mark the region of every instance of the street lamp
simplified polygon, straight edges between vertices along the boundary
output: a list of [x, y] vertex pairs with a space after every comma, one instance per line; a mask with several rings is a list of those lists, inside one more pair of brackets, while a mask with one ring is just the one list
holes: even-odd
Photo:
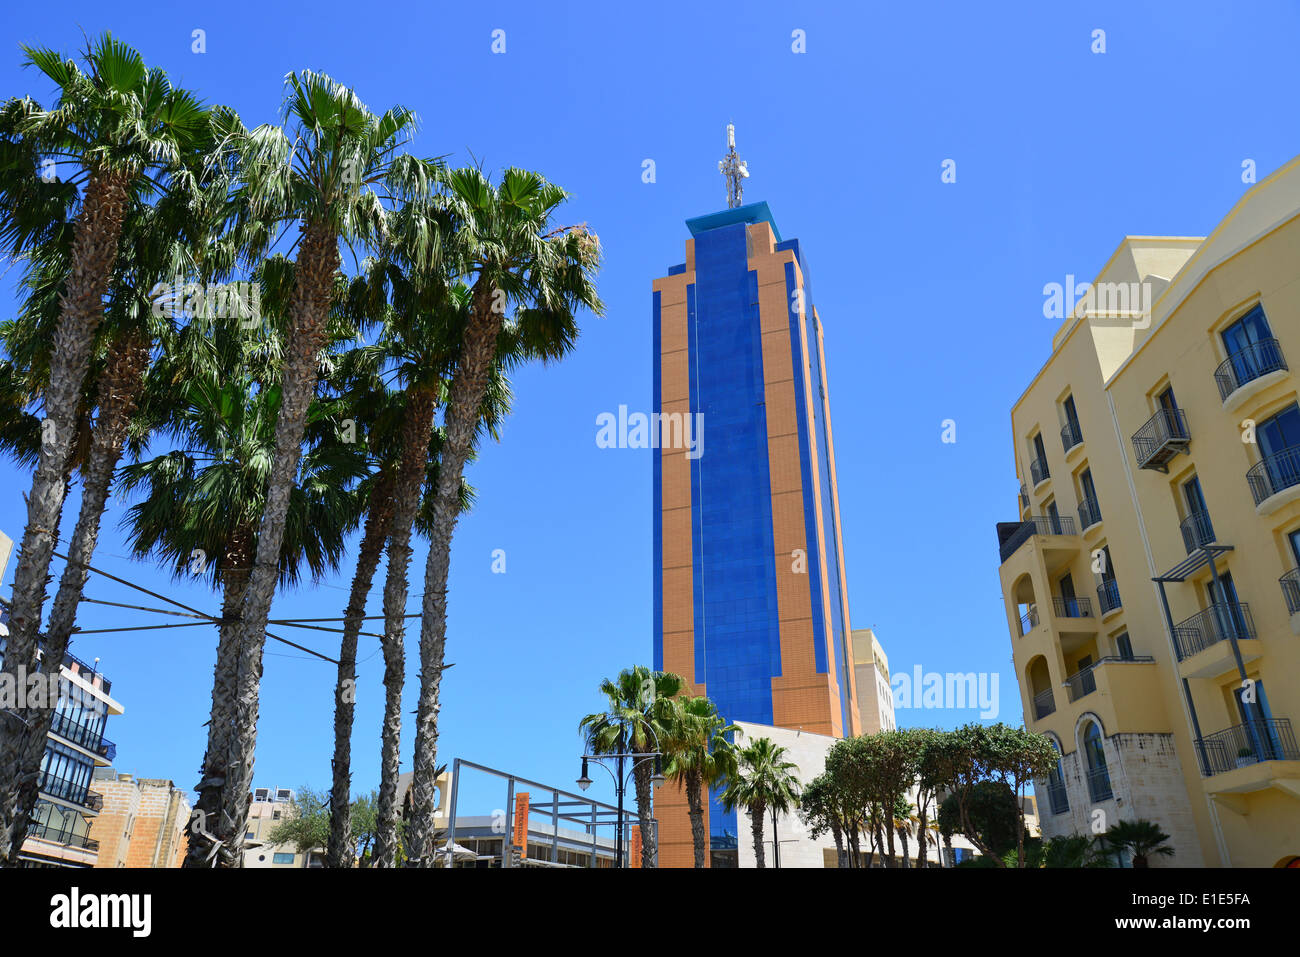
[[[650, 760], [654, 761], [651, 782], [654, 789], [660, 788], [666, 782], [662, 769], [662, 752], [658, 750], [647, 752], [625, 751], [624, 730], [620, 730], [616, 751], [602, 754], [582, 754], [581, 774], [576, 783], [584, 792], [593, 784], [589, 776], [589, 761], [595, 761], [610, 774], [614, 782], [617, 799], [616, 848], [616, 868], [623, 868], [623, 831], [625, 790], [628, 782], [639, 766]], [[656, 749], [660, 747], [654, 727], [647, 725], [646, 729], [653, 736]], [[611, 769], [603, 763], [608, 760], [614, 761], [617, 769]], [[625, 764], [629, 758], [631, 766], [625, 773]]]

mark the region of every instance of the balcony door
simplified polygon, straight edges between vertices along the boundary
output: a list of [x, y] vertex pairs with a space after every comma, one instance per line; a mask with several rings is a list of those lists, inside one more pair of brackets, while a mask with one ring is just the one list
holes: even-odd
[[1214, 534], [1209, 519], [1208, 510], [1198, 476], [1194, 476], [1182, 485], [1182, 489], [1188, 517], [1195, 537], [1192, 543], [1196, 547], [1214, 540]]
[[1071, 574], [1066, 574], [1059, 582], [1059, 588], [1066, 617], [1079, 617], [1079, 607], [1073, 584]]
[[1059, 513], [1055, 502], [1053, 501], [1046, 506], [1047, 516], [1049, 520], [1051, 530], [1053, 534], [1063, 534]]
[[1077, 667], [1079, 675], [1080, 692], [1081, 696], [1093, 693], [1096, 689], [1095, 675], [1091, 668], [1093, 660], [1091, 655], [1086, 655], [1078, 661]]
[[1262, 423], [1256, 428], [1256, 436], [1271, 486], [1271, 493], [1300, 483], [1300, 407], [1293, 405]]
[[1246, 315], [1223, 331], [1222, 338], [1239, 385], [1257, 378], [1277, 365], [1277, 349], [1271, 345], [1272, 333], [1261, 306], [1257, 306]]
[[1078, 419], [1076, 406], [1072, 395], [1065, 398], [1063, 405], [1063, 410], [1070, 433], [1072, 444], [1076, 441], [1081, 439], [1081, 430]]
[[1168, 412], [1176, 411], [1178, 407], [1172, 387], [1168, 387], [1157, 396], [1158, 403], [1161, 410]]
[[1240, 605], [1231, 572], [1225, 572], [1219, 576], [1217, 584], [1213, 579], [1207, 583], [1207, 593], [1214, 609], [1213, 615], [1218, 633], [1216, 640], [1232, 636], [1239, 639], [1249, 637], [1246, 627], [1245, 617]]
[[1246, 689], [1242, 688], [1235, 689], [1234, 694], [1249, 744], [1258, 760], [1280, 760], [1283, 756], [1282, 743], [1272, 722], [1271, 713], [1262, 681], [1255, 681], [1253, 685], [1255, 701], [1251, 703], [1244, 700]]

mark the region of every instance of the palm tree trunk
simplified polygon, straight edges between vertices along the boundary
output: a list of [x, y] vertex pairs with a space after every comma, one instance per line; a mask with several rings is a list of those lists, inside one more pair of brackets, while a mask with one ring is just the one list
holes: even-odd
[[326, 323], [335, 277], [340, 261], [337, 235], [327, 224], [308, 221], [303, 228], [295, 270], [295, 283], [290, 309], [292, 327], [281, 377], [281, 404], [276, 423], [275, 444], [257, 542], [257, 549], [238, 631], [238, 680], [227, 778], [220, 787], [222, 812], [217, 824], [220, 841], [241, 861], [253, 775], [266, 625], [279, 575], [279, 564], [290, 497], [300, 460], [306, 415], [317, 384], [319, 354], [327, 338]]
[[376, 867], [393, 867], [395, 862], [398, 823], [397, 784], [400, 768], [401, 701], [405, 675], [404, 640], [412, 527], [417, 514], [428, 466], [428, 450], [432, 434], [435, 409], [435, 395], [430, 389], [421, 388], [409, 391], [403, 424], [402, 456], [395, 484], [394, 511], [388, 546], [388, 564], [384, 595], [384, 647], [386, 700], [381, 747], [381, 775], [377, 806]]
[[[46, 416], [40, 455], [27, 500], [28, 513], [13, 582], [9, 635], [2, 670], [11, 676], [35, 671], [41, 614], [64, 493], [65, 468], [76, 428], [76, 416], [89, 363], [94, 337], [103, 315], [104, 297], [116, 258], [130, 179], [127, 174], [96, 172], [88, 181], [71, 250], [71, 269], [60, 297], [60, 314], [50, 364], [50, 380], [42, 401]], [[18, 816], [19, 790], [26, 785], [22, 768], [26, 742], [35, 714], [26, 708], [17, 720], [0, 721], [0, 863], [7, 864], [17, 860], [12, 851]]]
[[[656, 846], [652, 806], [651, 760], [646, 758], [638, 758], [633, 775], [636, 793], [637, 809], [641, 838], [641, 868], [648, 869], [655, 867], [656, 853]], [[641, 750], [634, 746], [633, 751], [637, 753]]]
[[367, 600], [386, 540], [391, 518], [391, 490], [387, 474], [380, 474], [371, 491], [368, 512], [345, 616], [335, 695], [334, 739], [335, 745], [332, 767], [333, 784], [330, 796], [330, 831], [325, 866], [332, 868], [350, 868], [356, 855], [351, 833], [350, 771], [351, 737], [354, 723], [356, 658], [358, 639]]
[[918, 793], [918, 848], [916, 858], [916, 867], [923, 868], [928, 866], [928, 860], [926, 853], [928, 839], [927, 824], [927, 812], [928, 798], [923, 804], [920, 793]]
[[[88, 565], [94, 552], [103, 515], [127, 430], [140, 398], [149, 361], [150, 342], [141, 335], [131, 335], [125, 343], [116, 343], [99, 383], [99, 417], [95, 425], [79, 513], [69, 547], [68, 556], [45, 635], [46, 655], [49, 662], [63, 662], [74, 627], [76, 613], [89, 572]], [[38, 772], [55, 709], [53, 702], [50, 707], [31, 711], [32, 729], [27, 738], [23, 764], [23, 773]], [[12, 853], [16, 856], [24, 839], [28, 818], [37, 800], [37, 781], [34, 776], [21, 792], [14, 828]]]
[[188, 839], [186, 855], [181, 866], [186, 868], [223, 867], [231, 868], [242, 866], [242, 856], [237, 857], [224, 845], [213, 851], [217, 821], [221, 814], [221, 787], [227, 774], [230, 739], [237, 686], [239, 618], [251, 572], [253, 531], [245, 526], [233, 531], [223, 558], [222, 585], [223, 591], [222, 612], [212, 690], [207, 743], [201, 771], [201, 780], [195, 789], [199, 796], [186, 829]]
[[757, 802], [748, 809], [751, 816], [751, 828], [757, 869], [765, 869], [765, 862], [763, 841], [764, 819], [766, 805], [762, 802]]
[[903, 825], [898, 828], [898, 834], [901, 845], [902, 854], [901, 855], [901, 866], [907, 870], [910, 866], [909, 843], [907, 835], [906, 825]]
[[700, 869], [705, 867], [706, 838], [704, 824], [702, 775], [696, 769], [686, 773], [685, 786], [691, 825], [695, 868]]
[[420, 637], [421, 681], [417, 709], [411, 816], [407, 833], [407, 867], [432, 866], [436, 790], [435, 786], [438, 733], [439, 692], [444, 666], [446, 639], [447, 584], [450, 564], [450, 543], [460, 509], [460, 490], [464, 466], [473, 449], [481, 407], [496, 354], [496, 342], [504, 315], [493, 310], [494, 290], [481, 279], [474, 289], [461, 358], [449, 389], [444, 436], [433, 503], [433, 518], [427, 562]]

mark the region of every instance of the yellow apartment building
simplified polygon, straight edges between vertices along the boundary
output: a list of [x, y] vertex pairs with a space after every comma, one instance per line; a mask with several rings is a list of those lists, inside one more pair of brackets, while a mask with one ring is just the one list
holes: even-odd
[[1292, 722], [1300, 716], [1300, 384], [1289, 364], [1300, 363], [1300, 161], [1299, 157], [1249, 190], [1207, 238], [1126, 236], [1089, 289], [1058, 288], [1064, 317], [1048, 358], [1012, 409], [1016, 471], [1021, 484], [1018, 521], [999, 524], [1000, 577], [1027, 726], [1050, 736], [1062, 755], [1056, 771], [1037, 786], [1043, 835], [1087, 833], [1122, 819], [1154, 819], [1170, 835], [1175, 857], [1152, 860], [1156, 866], [1300, 866], [1300, 755]]

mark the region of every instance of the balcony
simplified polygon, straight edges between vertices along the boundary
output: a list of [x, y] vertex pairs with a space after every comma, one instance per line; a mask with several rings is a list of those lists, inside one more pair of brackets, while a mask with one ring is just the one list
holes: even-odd
[[1189, 556], [1198, 549], [1216, 541], [1215, 534], [1208, 513], [1201, 511], [1190, 513], [1180, 524], [1180, 528], [1185, 546], [1186, 552]]
[[1019, 496], [1020, 506], [1022, 510], [1028, 509], [1030, 506], [1030, 500], [1027, 489], [1024, 483], [1021, 483], [1019, 489]]
[[1168, 472], [1167, 462], [1181, 452], [1185, 452], [1190, 442], [1190, 435], [1183, 410], [1161, 408], [1131, 438], [1139, 468]]
[[116, 745], [102, 736], [102, 720], [90, 725], [85, 725], [78, 722], [65, 712], [58, 711], [54, 714], [51, 724], [50, 731], [70, 742], [105, 759], [110, 763], [116, 758]]
[[1038, 458], [1029, 463], [1029, 477], [1034, 480], [1034, 488], [1037, 488], [1052, 477], [1052, 473], [1047, 467], [1047, 459]]
[[1032, 701], [1035, 720], [1040, 720], [1055, 712], [1056, 709], [1053, 692], [1050, 688], [1034, 696]]
[[1268, 761], [1300, 761], [1300, 753], [1289, 719], [1257, 718], [1247, 723], [1205, 736], [1198, 740], [1197, 746], [1203, 777], [1209, 777]]
[[1289, 613], [1293, 615], [1300, 612], [1300, 568], [1295, 568], [1283, 575], [1279, 580], [1287, 605]]
[[1102, 518], [1099, 505], [1095, 499], [1086, 499], [1079, 505], [1079, 511], [1080, 525], [1085, 531], [1095, 525], [1101, 522]]
[[1174, 626], [1174, 643], [1182, 678], [1215, 678], [1235, 668], [1238, 651], [1244, 664], [1257, 658], [1261, 655], [1256, 629], [1247, 603], [1216, 603]]
[[[1293, 447], [1264, 458], [1246, 473], [1258, 514], [1268, 514], [1284, 502], [1280, 498], [1272, 502], [1268, 501], [1288, 490], [1300, 485], [1300, 447]], [[1294, 494], [1287, 498], [1295, 498]]]
[[1083, 441], [1080, 428], [1078, 423], [1068, 422], [1061, 430], [1062, 443], [1064, 452], [1068, 454], [1075, 447], [1081, 445]]
[[1225, 404], [1233, 394], [1250, 383], [1274, 372], [1288, 370], [1278, 339], [1270, 338], [1261, 340], [1229, 356], [1216, 370], [1215, 377], [1221, 397]]
[[1031, 605], [1020, 619], [1021, 636], [1023, 637], [1029, 634], [1039, 623], [1039, 617], [1036, 605]]
[[1102, 666], [1110, 663], [1149, 664], [1156, 662], [1152, 656], [1134, 656], [1128, 657], [1106, 656], [1066, 678], [1065, 682], [1069, 701], [1073, 703], [1097, 690], [1098, 684], [1097, 680], [1098, 670]]
[[1048, 783], [1047, 791], [1051, 813], [1055, 815], [1069, 812], [1068, 794], [1063, 783]]
[[1028, 539], [1035, 535], [1071, 536], [1076, 534], [1073, 518], [1067, 516], [1054, 519], [1044, 516], [1030, 516], [1017, 523], [998, 523], [1001, 561], [1005, 563]]
[[1102, 615], [1121, 609], [1122, 605], [1117, 581], [1113, 579], [1105, 579], [1097, 588], [1099, 606]]
[[1113, 798], [1113, 792], [1107, 768], [1103, 767], [1089, 770], [1087, 774], [1087, 778], [1090, 797], [1093, 802], [1100, 802]]
[[1090, 600], [1086, 597], [1075, 597], [1071, 598], [1053, 597], [1053, 609], [1055, 616], [1063, 618], [1091, 618], [1093, 614]]
[[66, 829], [60, 829], [52, 827], [48, 824], [39, 822], [30, 822], [27, 829], [27, 837], [40, 839], [66, 846], [79, 848], [96, 853], [99, 849], [99, 842], [83, 834], [77, 834]]
[[87, 784], [79, 784], [72, 780], [54, 775], [42, 771], [38, 783], [38, 791], [43, 795], [77, 805], [96, 812], [102, 809], [103, 803], [102, 795], [89, 791]]

